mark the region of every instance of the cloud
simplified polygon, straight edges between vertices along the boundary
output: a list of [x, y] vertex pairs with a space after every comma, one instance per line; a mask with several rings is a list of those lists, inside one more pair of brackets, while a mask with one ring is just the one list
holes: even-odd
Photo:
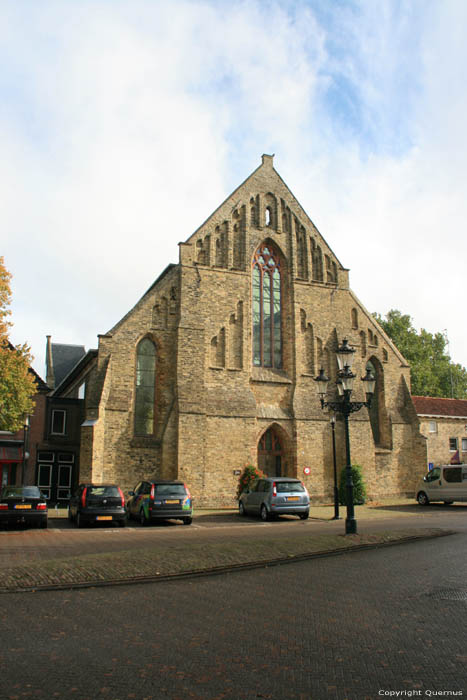
[[466, 99], [461, 72], [466, 52], [462, 36], [466, 10], [464, 3], [335, 2], [283, 2], [133, 1], [53, 2], [4, 4], [0, 35], [0, 59], [7, 68], [0, 79], [0, 223], [6, 264], [14, 276], [14, 342], [28, 339], [37, 358], [35, 366], [42, 373], [46, 333], [56, 341], [96, 345], [96, 334], [107, 330], [125, 314], [169, 262], [178, 261], [177, 243], [189, 236], [260, 161], [261, 153], [276, 152], [276, 166], [344, 265], [351, 267], [351, 284], [368, 309], [383, 312], [394, 306], [413, 316], [416, 324], [437, 330], [448, 327], [454, 359], [467, 365], [467, 341], [456, 311], [463, 291], [458, 268], [466, 253], [460, 233], [465, 217], [465, 138]]

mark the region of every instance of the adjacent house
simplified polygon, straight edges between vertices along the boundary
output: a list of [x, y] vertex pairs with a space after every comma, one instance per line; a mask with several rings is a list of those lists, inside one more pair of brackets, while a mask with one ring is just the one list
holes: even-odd
[[23, 427], [15, 433], [7, 431], [0, 431], [0, 485], [14, 485], [24, 483], [28, 484], [35, 483], [35, 477], [34, 466], [36, 462], [37, 444], [42, 437], [46, 408], [46, 398], [50, 389], [32, 367], [28, 369], [35, 382], [36, 392], [33, 397], [35, 405], [33, 415], [25, 416]]
[[[46, 357], [46, 374], [49, 390], [45, 404], [42, 432], [36, 446], [36, 454], [34, 480], [51, 503], [66, 503], [79, 478], [79, 459], [81, 428], [84, 418], [84, 379], [79, 379], [79, 386], [74, 386], [74, 378], [85, 374], [85, 368], [93, 357], [93, 351], [86, 352], [84, 346], [52, 343], [51, 336], [47, 336]], [[63, 396], [65, 390], [69, 393]]]
[[411, 396], [420, 422], [420, 431], [426, 439], [427, 445], [427, 464], [434, 466], [452, 463], [467, 462], [467, 400], [419, 396]]

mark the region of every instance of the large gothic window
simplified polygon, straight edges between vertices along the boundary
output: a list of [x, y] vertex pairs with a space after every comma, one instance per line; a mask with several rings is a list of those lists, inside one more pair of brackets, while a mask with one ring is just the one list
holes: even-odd
[[156, 350], [154, 345], [147, 337], [139, 343], [137, 350], [136, 370], [135, 405], [135, 434], [140, 435], [152, 435], [154, 431], [155, 380], [156, 362]]
[[253, 287], [252, 309], [253, 313], [253, 364], [259, 366], [281, 368], [282, 364], [281, 302], [281, 273], [279, 257], [271, 244], [263, 243], [255, 252], [252, 265]]

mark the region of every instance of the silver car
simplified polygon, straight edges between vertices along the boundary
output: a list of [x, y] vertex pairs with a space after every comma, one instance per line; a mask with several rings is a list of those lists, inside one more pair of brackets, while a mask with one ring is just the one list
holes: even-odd
[[310, 504], [309, 495], [303, 483], [298, 479], [287, 477], [268, 477], [259, 479], [253, 483], [249, 490], [242, 493], [239, 499], [239, 514], [243, 516], [247, 514], [259, 514], [262, 520], [266, 522], [270, 517], [284, 514], [298, 515], [301, 519], [307, 519], [309, 515], [309, 508]]

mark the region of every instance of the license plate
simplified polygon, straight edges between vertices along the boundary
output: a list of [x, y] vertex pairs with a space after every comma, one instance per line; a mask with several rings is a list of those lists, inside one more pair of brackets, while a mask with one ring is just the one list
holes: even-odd
[[31, 509], [31, 504], [24, 504], [18, 505], [20, 504], [16, 505], [15, 504], [15, 509]]
[[178, 500], [166, 500], [165, 503], [168, 504], [179, 504], [180, 501]]
[[301, 498], [297, 496], [295, 497], [287, 497], [287, 500], [288, 502], [293, 501], [299, 501], [300, 499]]
[[96, 516], [96, 519], [100, 521], [110, 521], [112, 520], [112, 516]]

